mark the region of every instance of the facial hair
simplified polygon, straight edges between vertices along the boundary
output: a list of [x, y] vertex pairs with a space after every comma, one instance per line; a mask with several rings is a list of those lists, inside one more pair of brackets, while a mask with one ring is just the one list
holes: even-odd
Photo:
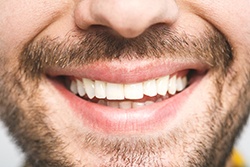
[[[199, 38], [193, 38], [184, 33], [182, 34], [172, 31], [165, 27], [155, 27], [148, 30], [143, 34], [136, 38], [130, 39], [126, 39], [113, 34], [107, 30], [96, 29], [83, 34], [79, 32], [71, 32], [69, 36], [62, 41], [48, 37], [43, 38], [37, 41], [32, 41], [26, 44], [22, 52], [18, 57], [18, 63], [14, 66], [10, 67], [10, 61], [7, 58], [0, 73], [1, 78], [0, 85], [0, 94], [2, 98], [0, 101], [1, 109], [1, 118], [9, 129], [10, 132], [14, 137], [27, 156], [27, 162], [32, 166], [58, 166], [65, 167], [76, 166], [75, 162], [70, 159], [71, 155], [64, 153], [65, 142], [44, 121], [47, 116], [49, 106], [43, 102], [38, 86], [44, 79], [44, 75], [47, 69], [51, 67], [55, 67], [63, 68], [73, 66], [80, 66], [98, 61], [110, 61], [128, 59], [153, 59], [161, 58], [168, 59], [182, 58], [185, 59], [198, 60], [211, 68], [210, 72], [217, 90], [207, 108], [212, 121], [206, 124], [216, 127], [208, 130], [207, 137], [213, 139], [214, 143], [207, 149], [206, 143], [198, 142], [193, 147], [195, 151], [190, 153], [188, 162], [180, 162], [165, 164], [160, 159], [162, 152], [171, 145], [179, 145], [179, 138], [186, 133], [183, 129], [178, 129], [179, 134], [171, 133], [165, 134], [161, 136], [147, 140], [140, 138], [111, 139], [107, 137], [100, 138], [97, 134], [93, 133], [80, 134], [84, 149], [96, 150], [101, 155], [112, 155], [109, 161], [103, 162], [102, 166], [180, 166], [181, 163], [186, 163], [185, 166], [191, 166], [202, 167], [209, 166], [213, 167], [218, 166], [223, 166], [232, 148], [233, 142], [245, 123], [247, 119], [249, 108], [249, 91], [250, 79], [249, 75], [250, 71], [248, 67], [243, 81], [237, 77], [237, 72], [230, 67], [234, 65], [234, 57], [231, 49], [225, 38], [216, 30], [207, 29]], [[226, 81], [234, 86], [237, 81], [244, 87], [237, 87], [229, 91], [235, 93], [239, 100], [237, 103], [232, 103], [228, 109], [224, 111], [224, 101], [222, 101], [222, 91]], [[219, 119], [223, 113], [227, 113], [223, 120]], [[167, 53], [168, 57], [162, 57]]]

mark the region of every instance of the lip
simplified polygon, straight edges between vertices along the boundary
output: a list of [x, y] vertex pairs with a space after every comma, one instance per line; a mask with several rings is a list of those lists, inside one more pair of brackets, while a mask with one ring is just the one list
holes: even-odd
[[80, 67], [60, 68], [55, 68], [55, 67], [47, 69], [47, 74], [52, 77], [61, 76], [68, 76], [76, 78], [87, 78], [93, 80], [99, 80], [114, 83], [135, 83], [140, 82], [151, 79], [155, 79], [164, 76], [173, 74], [177, 72], [194, 69], [198, 74], [204, 73], [208, 69], [207, 65], [201, 63], [201, 62], [193, 60], [188, 62], [176, 61], [170, 61], [158, 59], [156, 60], [133, 60], [115, 61], [104, 63], [106, 62], [97, 62]]
[[[49, 74], [49, 79], [55, 87], [68, 102], [69, 105], [78, 118], [82, 119], [83, 124], [91, 129], [110, 134], [111, 133], [124, 133], [137, 132], [154, 131], [172, 122], [196, 87], [200, 82], [204, 76], [204, 72], [208, 69], [203, 64], [191, 62], [193, 63], [160, 63], [156, 65], [151, 63], [146, 63], [138, 67], [131, 65], [134, 67], [128, 66], [132, 69], [127, 68], [125, 63], [120, 66], [117, 66], [117, 62], [104, 65], [103, 63], [97, 63], [80, 68], [72, 69], [50, 69]], [[192, 84], [183, 91], [168, 99], [146, 106], [140, 108], [124, 110], [108, 107], [85, 100], [77, 96], [71, 92], [60, 82], [54, 77], [59, 76], [69, 76], [79, 78], [86, 78], [95, 79], [112, 82], [137, 82], [152, 78], [156, 78], [164, 75], [173, 73], [179, 71], [186, 70], [189, 69], [194, 69], [201, 75], [196, 75], [196, 77], [192, 78]], [[135, 64], [134, 60], [133, 62], [129, 64]]]

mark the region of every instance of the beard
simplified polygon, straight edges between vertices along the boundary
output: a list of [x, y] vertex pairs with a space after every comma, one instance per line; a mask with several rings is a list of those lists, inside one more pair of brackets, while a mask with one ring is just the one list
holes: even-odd
[[[243, 68], [237, 67], [240, 62], [238, 54], [234, 54], [224, 36], [216, 30], [207, 28], [199, 37], [195, 38], [183, 33], [176, 32], [160, 26], [151, 28], [138, 37], [131, 39], [126, 39], [115, 35], [106, 30], [95, 29], [84, 34], [76, 31], [72, 32], [63, 40], [46, 37], [36, 41], [32, 41], [23, 47], [23, 51], [17, 57], [16, 62], [7, 58], [3, 59], [2, 64], [0, 87], [0, 94], [1, 118], [18, 144], [27, 155], [27, 164], [31, 166], [59, 166], [63, 167], [78, 166], [165, 166], [172, 167], [181, 166], [212, 167], [224, 165], [231, 151], [234, 142], [248, 118], [250, 106], [249, 100], [250, 96], [250, 69], [247, 65], [248, 59], [244, 60]], [[167, 59], [172, 60], [178, 57], [183, 59], [198, 60], [210, 67], [208, 74], [214, 89], [209, 92], [211, 97], [207, 101], [207, 105], [202, 113], [193, 112], [189, 118], [170, 130], [157, 135], [120, 136], [100, 134], [86, 130], [80, 130], [74, 124], [69, 122], [65, 127], [66, 131], [58, 134], [58, 129], [51, 126], [48, 122], [51, 113], [58, 113], [57, 108], [52, 106], [53, 104], [46, 101], [46, 94], [41, 85], [46, 85], [46, 71], [51, 67], [63, 68], [72, 66], [77, 67], [98, 61], [118, 61], [138, 59]], [[101, 161], [90, 163], [82, 152], [87, 152], [96, 156]], [[76, 145], [80, 148], [74, 149], [70, 146]], [[171, 156], [170, 160], [166, 160], [166, 155]], [[66, 140], [68, 134], [72, 141]], [[241, 56], [246, 58], [247, 54]], [[169, 53], [164, 58], [165, 53]]]

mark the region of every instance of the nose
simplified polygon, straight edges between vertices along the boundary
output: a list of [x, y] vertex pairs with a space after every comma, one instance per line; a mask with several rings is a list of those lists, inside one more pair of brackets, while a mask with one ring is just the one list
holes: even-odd
[[85, 30], [94, 25], [99, 25], [111, 28], [114, 31], [124, 37], [129, 38], [133, 38], [142, 34], [145, 30], [151, 26], [159, 23], [163, 23], [169, 25], [173, 24], [177, 20], [179, 11], [175, 0], [81, 0], [77, 5], [75, 11], [74, 19], [77, 26], [82, 29]]

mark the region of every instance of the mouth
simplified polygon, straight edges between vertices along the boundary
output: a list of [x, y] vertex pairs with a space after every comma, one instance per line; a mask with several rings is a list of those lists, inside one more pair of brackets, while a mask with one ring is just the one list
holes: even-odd
[[121, 83], [113, 83], [97, 80], [93, 80], [86, 78], [76, 79], [78, 78], [72, 78], [68, 81], [69, 85], [67, 88], [73, 93], [84, 100], [106, 106], [114, 108], [123, 109], [128, 109], [137, 108], [150, 105], [157, 102], [160, 102], [173, 96], [182, 91], [187, 87], [188, 83], [188, 71], [184, 71], [171, 75], [167, 75], [156, 79], [152, 79], [141, 82], [125, 84]]
[[83, 123], [93, 129], [109, 133], [124, 133], [134, 131], [147, 131], [156, 129], [174, 119], [179, 111], [205, 75], [209, 69], [204, 64], [198, 63], [172, 63], [161, 62], [155, 63], [144, 63], [140, 62], [140, 66], [135, 65], [138, 63], [133, 62], [134, 65], [127, 66], [127, 63], [123, 63], [117, 66], [117, 63], [104, 63], [100, 62], [80, 68], [62, 69], [49, 69], [48, 77], [55, 87], [63, 96], [68, 102], [74, 112], [79, 115]]

